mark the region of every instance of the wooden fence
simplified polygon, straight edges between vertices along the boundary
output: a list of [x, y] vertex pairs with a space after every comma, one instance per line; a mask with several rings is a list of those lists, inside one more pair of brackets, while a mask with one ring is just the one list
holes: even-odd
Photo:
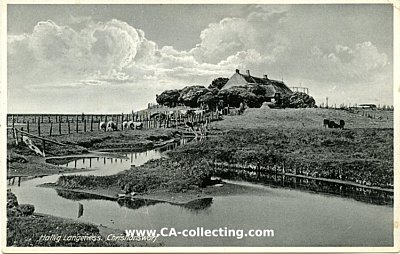
[[210, 112], [198, 115], [192, 114], [189, 115], [181, 114], [179, 110], [175, 110], [173, 114], [167, 114], [170, 112], [159, 112], [165, 115], [165, 117], [151, 117], [150, 112], [144, 111], [131, 114], [51, 114], [7, 114], [7, 127], [9, 127], [7, 133], [8, 138], [15, 137], [13, 130], [14, 128], [29, 133], [40, 136], [49, 136], [66, 135], [76, 133], [99, 131], [99, 126], [100, 122], [105, 122], [112, 121], [116, 123], [118, 130], [123, 130], [123, 121], [137, 121], [143, 123], [143, 129], [162, 128], [175, 128], [179, 126], [184, 125], [186, 121], [197, 122], [214, 121], [220, 118], [220, 115], [216, 112]]

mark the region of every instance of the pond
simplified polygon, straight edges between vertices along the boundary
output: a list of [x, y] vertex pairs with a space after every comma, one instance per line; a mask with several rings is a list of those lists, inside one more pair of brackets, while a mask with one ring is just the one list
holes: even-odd
[[[53, 175], [21, 182], [21, 187], [15, 185], [9, 186], [17, 196], [20, 203], [29, 203], [34, 205], [36, 212], [48, 214], [106, 226], [114, 230], [136, 229], [154, 229], [159, 230], [165, 227], [173, 227], [177, 230], [202, 228], [207, 229], [242, 229], [246, 231], [250, 229], [274, 229], [274, 237], [247, 237], [240, 239], [236, 237], [178, 237], [158, 237], [157, 241], [169, 246], [328, 246], [393, 246], [393, 208], [389, 206], [382, 206], [369, 204], [350, 199], [311, 193], [297, 190], [272, 187], [245, 182], [229, 181], [234, 184], [245, 185], [258, 190], [253, 192], [224, 196], [217, 196], [210, 199], [199, 200], [187, 205], [174, 205], [169, 203], [146, 200], [134, 200], [127, 202], [117, 202], [103, 199], [96, 196], [85, 195], [39, 187], [37, 185], [49, 182], [55, 182], [59, 176]], [[177, 145], [173, 145], [168, 148], [156, 149], [147, 152], [129, 153], [123, 153], [129, 159], [92, 158], [78, 159], [63, 166], [82, 168], [97, 168], [95, 171], [79, 173], [85, 175], [89, 174], [98, 175], [114, 174], [123, 170], [129, 169], [131, 165], [139, 166], [151, 159], [156, 159], [163, 156], [163, 150], [172, 149]]]

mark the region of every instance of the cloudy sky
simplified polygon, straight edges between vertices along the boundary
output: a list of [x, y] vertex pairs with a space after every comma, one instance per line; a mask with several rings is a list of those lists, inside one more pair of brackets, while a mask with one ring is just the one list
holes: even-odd
[[393, 12], [391, 4], [383, 5], [78, 5], [8, 5], [8, 112], [68, 112], [72, 113], [87, 112], [128, 112], [146, 107], [147, 103], [155, 101], [155, 95], [167, 89], [181, 88], [190, 85], [209, 85], [214, 78], [231, 76], [238, 67], [243, 73], [248, 68], [255, 77], [268, 73], [269, 78], [283, 80], [287, 85], [308, 87], [319, 105], [329, 96], [329, 103], [363, 103], [392, 104], [393, 63]]

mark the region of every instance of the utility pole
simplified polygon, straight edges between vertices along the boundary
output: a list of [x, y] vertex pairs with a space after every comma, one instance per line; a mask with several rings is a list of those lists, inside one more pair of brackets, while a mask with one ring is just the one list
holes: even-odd
[[326, 97], [326, 108], [328, 108], [328, 97]]

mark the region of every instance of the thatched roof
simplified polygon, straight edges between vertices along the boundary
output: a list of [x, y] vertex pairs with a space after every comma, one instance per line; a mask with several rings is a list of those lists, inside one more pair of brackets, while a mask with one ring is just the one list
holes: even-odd
[[[266, 91], [266, 96], [270, 97], [274, 97], [276, 93], [280, 93], [282, 95], [286, 94], [290, 94], [294, 93], [290, 90], [290, 88], [286, 86], [284, 82], [266, 78], [262, 78], [256, 77], [249, 75], [243, 74], [236, 72], [235, 75], [240, 75], [247, 84], [248, 85], [261, 85], [266, 88], [267, 92]], [[227, 89], [231, 87], [237, 86], [239, 85], [233, 84], [229, 84], [229, 81], [223, 88], [223, 89]]]

